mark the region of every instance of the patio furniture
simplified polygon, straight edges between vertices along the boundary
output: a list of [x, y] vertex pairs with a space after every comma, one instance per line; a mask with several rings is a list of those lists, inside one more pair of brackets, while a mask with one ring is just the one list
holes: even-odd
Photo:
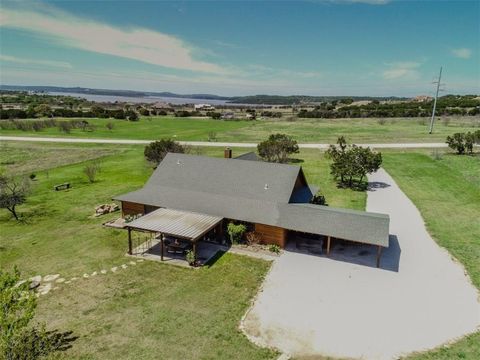
[[178, 254], [182, 254], [189, 248], [190, 244], [190, 243], [183, 241], [178, 241], [178, 239], [174, 239], [176, 240], [169, 242], [170, 243], [166, 244], [167, 252], [172, 253]]

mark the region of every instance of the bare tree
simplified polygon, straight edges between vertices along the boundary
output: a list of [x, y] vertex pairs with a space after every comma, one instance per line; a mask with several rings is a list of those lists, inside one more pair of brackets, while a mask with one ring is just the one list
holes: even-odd
[[16, 211], [16, 206], [23, 204], [25, 202], [30, 189], [30, 185], [27, 178], [20, 179], [16, 179], [12, 177], [0, 176], [0, 208], [4, 208], [11, 212], [15, 219], [20, 220]]

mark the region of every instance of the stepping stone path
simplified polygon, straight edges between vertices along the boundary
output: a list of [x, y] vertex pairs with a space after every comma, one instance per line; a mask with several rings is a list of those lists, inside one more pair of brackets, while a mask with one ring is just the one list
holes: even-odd
[[53, 281], [59, 278], [60, 276], [60, 274], [55, 274], [53, 275], [46, 275], [43, 279], [43, 281], [48, 282]]
[[48, 282], [39, 286], [37, 290], [39, 295], [44, 295], [48, 294], [48, 293], [52, 288], [52, 283]]
[[[79, 279], [79, 277], [73, 277], [67, 280], [59, 275], [61, 274], [52, 274], [50, 275], [45, 275], [42, 279], [42, 275], [37, 275], [26, 280], [21, 280], [15, 285], [16, 287], [20, 286], [28, 281], [30, 282], [29, 288], [32, 290], [35, 289], [36, 291], [35, 297], [48, 294], [50, 291], [55, 290], [55, 291], [60, 289], [60, 287], [56, 285], [65, 284], [69, 284]], [[94, 271], [90, 276], [88, 273], [84, 273], [82, 277], [86, 279], [93, 277], [99, 274], [106, 275], [108, 272], [108, 270], [103, 269], [98, 272]], [[119, 266], [115, 266], [110, 269], [112, 273], [114, 273], [121, 268], [122, 269], [127, 269], [128, 265], [125, 263]], [[138, 259], [135, 261], [129, 261], [129, 265], [134, 266], [144, 261], [144, 259]]]
[[30, 284], [29, 288], [31, 289], [35, 289], [35, 288], [39, 287], [42, 279], [41, 275], [38, 275], [31, 278], [30, 279]]

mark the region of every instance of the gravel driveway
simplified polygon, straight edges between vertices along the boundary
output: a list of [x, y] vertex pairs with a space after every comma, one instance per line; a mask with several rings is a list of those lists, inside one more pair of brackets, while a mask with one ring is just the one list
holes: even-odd
[[465, 274], [463, 267], [454, 261], [448, 253], [437, 245], [427, 232], [419, 212], [413, 204], [383, 169], [368, 178], [375, 185], [368, 195], [367, 210], [390, 214], [390, 248], [383, 253], [381, 269], [374, 268], [374, 249], [370, 250], [372, 254], [361, 257], [353, 255], [367, 252], [354, 248], [349, 250], [352, 256], [334, 249], [331, 258], [287, 251], [274, 264], [256, 301], [242, 323], [242, 328], [250, 339], [264, 346], [273, 346], [290, 355], [310, 355], [321, 354], [330, 356], [372, 359], [391, 359], [410, 352], [430, 349], [474, 331], [480, 324], [480, 305], [477, 291]]

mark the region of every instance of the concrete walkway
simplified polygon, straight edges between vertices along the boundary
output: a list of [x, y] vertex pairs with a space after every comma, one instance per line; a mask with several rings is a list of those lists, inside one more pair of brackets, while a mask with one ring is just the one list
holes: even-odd
[[[18, 141], [47, 142], [70, 143], [82, 143], [105, 144], [128, 144], [132, 145], [139, 144], [148, 144], [154, 140], [113, 139], [78, 138], [45, 137], [8, 136], [0, 136], [0, 141]], [[368, 146], [372, 148], [399, 148], [403, 149], [412, 148], [444, 148], [448, 145], [444, 143], [377, 143], [375, 144], [356, 144], [360, 146]], [[229, 147], [237, 147], [252, 148], [258, 145], [255, 143], [219, 142], [195, 141], [179, 141], [181, 144], [195, 146]], [[320, 143], [306, 143], [298, 145], [300, 148], [323, 149], [327, 149], [330, 144]]]
[[249, 338], [261, 345], [275, 347], [288, 354], [295, 355], [324, 355], [338, 357], [373, 359], [393, 359], [410, 352], [431, 349], [476, 330], [480, 324], [480, 311], [479, 294], [465, 274], [463, 267], [454, 261], [448, 253], [437, 245], [427, 232], [419, 212], [413, 204], [383, 169], [368, 178], [375, 185], [368, 194], [367, 210], [391, 214], [390, 236], [390, 248], [384, 252], [381, 269], [342, 260], [291, 252], [287, 252], [275, 262], [256, 301], [242, 323], [242, 328]]

